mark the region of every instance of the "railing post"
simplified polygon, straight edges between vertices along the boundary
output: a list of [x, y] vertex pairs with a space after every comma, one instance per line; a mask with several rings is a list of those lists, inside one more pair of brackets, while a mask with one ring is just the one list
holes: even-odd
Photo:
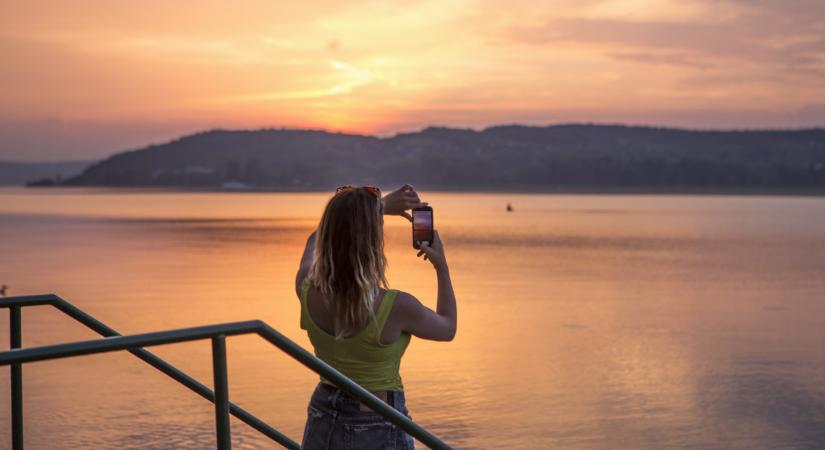
[[231, 440], [229, 416], [228, 383], [226, 357], [226, 351], [225, 336], [221, 334], [212, 338], [212, 351], [213, 367], [215, 416], [216, 420], [217, 446], [219, 450], [227, 450], [231, 449]]
[[[22, 364], [10, 364], [11, 376], [11, 394], [12, 424], [12, 448], [15, 450], [23, 450], [23, 415], [22, 410], [23, 406], [22, 389]], [[10, 345], [11, 349], [21, 348], [22, 344], [21, 315], [21, 306], [12, 306], [9, 308], [10, 316]]]

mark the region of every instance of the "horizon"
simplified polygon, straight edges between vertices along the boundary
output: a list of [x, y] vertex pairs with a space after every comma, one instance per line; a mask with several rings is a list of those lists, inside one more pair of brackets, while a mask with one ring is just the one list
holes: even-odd
[[243, 5], [209, 4], [193, 9], [162, 2], [108, 5], [53, 0], [46, 9], [26, 2], [10, 2], [0, 20], [0, 46], [7, 64], [0, 76], [0, 160], [99, 159], [120, 149], [135, 148], [210, 128], [255, 129], [274, 125], [378, 136], [417, 130], [429, 124], [475, 129], [503, 122], [530, 125], [573, 122], [642, 124], [692, 129], [808, 128], [825, 126], [825, 62], [822, 32], [825, 14], [818, 2], [758, 3], [740, 1], [606, 0], [535, 2], [490, 0], [391, 4], [363, 0], [354, 3], [322, 2], [309, 5], [274, 5], [265, 1]]

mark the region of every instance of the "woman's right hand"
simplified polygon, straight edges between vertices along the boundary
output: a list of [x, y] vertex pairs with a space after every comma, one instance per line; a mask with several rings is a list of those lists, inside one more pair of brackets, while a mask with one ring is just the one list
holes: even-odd
[[416, 256], [420, 257], [424, 254], [424, 260], [429, 260], [436, 270], [447, 269], [447, 263], [442, 242], [438, 233], [437, 230], [433, 230], [434, 240], [433, 244], [422, 243], [420, 250]]

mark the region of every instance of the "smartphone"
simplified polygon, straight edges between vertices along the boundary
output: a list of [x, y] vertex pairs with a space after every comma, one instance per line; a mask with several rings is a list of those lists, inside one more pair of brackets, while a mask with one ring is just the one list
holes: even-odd
[[422, 243], [426, 242], [428, 245], [432, 245], [434, 238], [434, 234], [433, 209], [428, 206], [426, 206], [415, 208], [412, 211], [413, 248], [420, 249]]

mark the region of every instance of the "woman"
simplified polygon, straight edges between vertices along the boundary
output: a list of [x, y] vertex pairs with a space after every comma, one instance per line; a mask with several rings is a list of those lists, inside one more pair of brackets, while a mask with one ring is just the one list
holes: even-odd
[[[418, 256], [430, 261], [436, 272], [438, 283], [437, 307], [435, 313], [408, 292], [389, 290], [385, 276], [386, 260], [383, 249], [383, 215], [398, 215], [412, 220], [406, 210], [423, 205], [412, 186], [406, 185], [383, 198], [374, 186], [348, 186], [338, 189], [326, 206], [317, 231], [308, 238], [296, 279], [296, 291], [301, 301], [301, 328], [306, 329], [317, 356], [403, 414], [408, 415], [399, 369], [401, 358], [413, 335], [423, 339], [451, 341], [456, 333], [456, 302], [442, 245], [436, 231], [432, 245], [422, 245]], [[303, 449], [382, 449], [386, 448], [413, 449], [413, 438], [322, 377], [311, 398], [302, 445]]]

